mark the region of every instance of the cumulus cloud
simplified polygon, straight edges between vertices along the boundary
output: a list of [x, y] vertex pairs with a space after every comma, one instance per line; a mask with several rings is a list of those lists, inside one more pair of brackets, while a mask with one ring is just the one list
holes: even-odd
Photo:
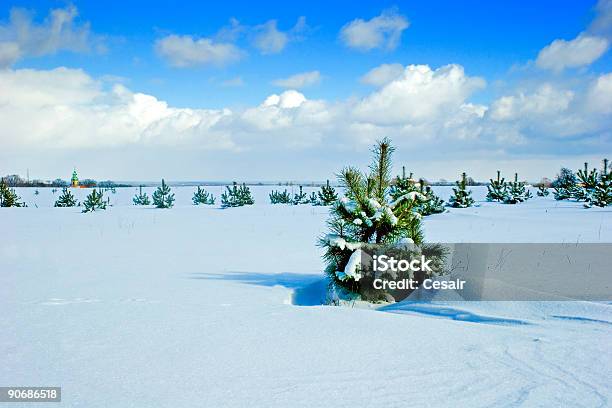
[[355, 114], [358, 118], [366, 120], [372, 123], [389, 124], [430, 121], [457, 110], [473, 92], [485, 86], [485, 82], [482, 78], [465, 76], [463, 67], [456, 65], [449, 65], [433, 70], [427, 65], [409, 65], [404, 71], [402, 75], [362, 100], [355, 109]]
[[536, 65], [540, 68], [560, 72], [568, 68], [575, 68], [589, 65], [604, 55], [609, 48], [612, 37], [612, 0], [600, 0], [595, 8], [596, 14], [594, 19], [587, 29], [571, 40], [557, 39], [545, 47], [540, 51], [536, 60]]
[[58, 68], [53, 70], [9, 69], [0, 71], [0, 121], [3, 125], [0, 143], [6, 151], [59, 148], [63, 150], [133, 146], [183, 146], [194, 149], [235, 151], [239, 150], [319, 147], [345, 149], [361, 148], [384, 136], [391, 136], [398, 146], [407, 151], [417, 151], [422, 155], [438, 153], [442, 145], [446, 151], [470, 153], [476, 151], [490, 154], [528, 148], [532, 152], [551, 154], [565, 146], [602, 148], [602, 135], [609, 131], [612, 120], [612, 73], [604, 74], [569, 88], [550, 83], [503, 94], [488, 106], [472, 102], [471, 97], [486, 84], [482, 79], [466, 74], [462, 66], [450, 65], [434, 69], [425, 65], [411, 65], [403, 68], [401, 75], [363, 97], [335, 101], [315, 100], [296, 90], [289, 90], [263, 98], [261, 104], [236, 110], [220, 107], [213, 109], [176, 108], [154, 96], [135, 92], [120, 84], [111, 85], [80, 70]]
[[408, 28], [409, 22], [406, 17], [399, 14], [394, 10], [385, 10], [378, 16], [366, 21], [359, 18], [352, 21], [343, 26], [340, 32], [340, 38], [346, 46], [363, 51], [367, 51], [378, 48], [383, 48], [389, 50], [395, 49], [398, 45], [403, 31]]
[[39, 24], [34, 22], [32, 14], [21, 8], [15, 8], [11, 10], [8, 23], [0, 25], [0, 67], [10, 66], [21, 58], [42, 56], [56, 53], [60, 51], [87, 52], [93, 48], [102, 49], [101, 39], [91, 33], [89, 23], [80, 24], [76, 21], [78, 14], [77, 8], [71, 5], [61, 9], [54, 9], [50, 11], [48, 16]]
[[539, 116], [548, 116], [560, 114], [567, 110], [574, 97], [574, 91], [556, 89], [551, 84], [544, 84], [538, 88], [535, 92], [530, 94], [520, 93], [516, 95], [504, 96], [493, 102], [489, 112], [490, 116], [493, 120], [502, 121], [515, 120], [520, 117]]
[[608, 73], [600, 76], [593, 82], [589, 88], [587, 98], [587, 105], [591, 111], [603, 114], [612, 114], [612, 73]]
[[214, 132], [213, 127], [232, 113], [228, 110], [182, 109], [169, 107], [167, 103], [152, 96], [133, 92], [121, 85], [116, 85], [110, 90], [105, 90], [101, 83], [80, 70], [58, 68], [48, 71], [41, 71], [28, 69], [0, 71], [0, 120], [3, 124], [3, 131], [0, 137], [2, 146], [14, 148], [72, 149], [76, 148], [120, 146], [133, 143], [179, 145], [185, 143], [200, 145], [212, 148], [233, 148], [228, 135]]
[[155, 45], [155, 49], [159, 56], [165, 59], [172, 65], [176, 67], [187, 67], [210, 64], [219, 66], [238, 61], [245, 53], [232, 43], [217, 42], [209, 38], [197, 38], [187, 35], [170, 35], [156, 41]]
[[402, 64], [397, 63], [395, 64], [383, 64], [379, 66], [374, 68], [360, 78], [360, 81], [365, 84], [376, 86], [381, 86], [386, 84], [400, 77], [404, 73], [404, 68]]
[[607, 50], [609, 46], [609, 41], [605, 38], [583, 34], [570, 41], [559, 39], [555, 40], [549, 45], [542, 49], [539, 53], [536, 61], [536, 65], [541, 68], [556, 71], [561, 71], [567, 68], [572, 68], [584, 66], [590, 64], [602, 56]]
[[312, 85], [318, 84], [321, 80], [321, 76], [320, 72], [315, 70], [307, 72], [299, 73], [286, 78], [274, 80], [272, 83], [276, 86], [285, 88], [289, 88], [300, 89]]

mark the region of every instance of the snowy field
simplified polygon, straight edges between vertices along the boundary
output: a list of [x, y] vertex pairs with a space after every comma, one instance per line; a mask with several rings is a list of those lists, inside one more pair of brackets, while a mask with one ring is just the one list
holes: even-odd
[[[79, 208], [51, 208], [57, 196], [48, 189], [16, 189], [30, 207], [0, 209], [2, 236], [0, 243], [0, 385], [61, 386], [64, 407], [413, 407], [517, 407], [603, 407], [612, 405], [612, 305], [587, 302], [507, 302], [421, 303], [407, 301], [377, 309], [321, 306], [325, 299], [321, 250], [314, 245], [317, 237], [326, 232], [327, 207], [270, 205], [267, 194], [276, 187], [253, 187], [255, 206], [221, 210], [218, 204], [221, 187], [206, 188], [217, 196], [217, 206], [192, 206], [190, 200], [195, 187], [174, 188], [177, 205], [168, 211], [130, 205], [136, 188], [120, 188], [110, 196], [113, 207], [99, 213], [81, 214]], [[612, 211], [608, 208], [583, 209], [580, 203], [536, 197], [518, 206], [484, 203], [485, 187], [473, 187], [479, 207], [456, 209], [424, 219], [426, 241], [461, 242], [612, 242]], [[439, 187], [435, 191], [447, 201], [452, 188]], [[75, 190], [81, 202], [88, 190]]]

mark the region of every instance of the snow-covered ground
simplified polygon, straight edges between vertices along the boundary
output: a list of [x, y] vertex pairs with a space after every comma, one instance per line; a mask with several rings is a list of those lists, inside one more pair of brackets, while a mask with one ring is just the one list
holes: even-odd
[[[318, 407], [498, 406], [605, 407], [612, 402], [612, 305], [587, 302], [401, 302], [377, 310], [319, 305], [326, 300], [320, 249], [315, 246], [316, 237], [325, 232], [326, 207], [270, 205], [266, 194], [274, 187], [252, 187], [257, 205], [242, 208], [196, 207], [190, 204], [193, 187], [175, 188], [176, 206], [168, 211], [131, 206], [134, 188], [120, 189], [109, 195], [114, 206], [103, 212], [82, 215], [79, 208], [51, 208], [56, 196], [48, 189], [17, 189], [30, 207], [0, 209], [0, 354], [0, 385], [62, 386], [62, 407]], [[462, 242], [612, 242], [611, 209], [584, 209], [577, 203], [537, 197], [518, 206], [482, 202], [486, 188], [476, 187], [473, 192], [480, 206], [427, 217], [424, 226], [427, 241]], [[450, 186], [435, 189], [446, 200]], [[206, 188], [218, 197], [221, 187]], [[77, 190], [80, 200], [88, 192]]]

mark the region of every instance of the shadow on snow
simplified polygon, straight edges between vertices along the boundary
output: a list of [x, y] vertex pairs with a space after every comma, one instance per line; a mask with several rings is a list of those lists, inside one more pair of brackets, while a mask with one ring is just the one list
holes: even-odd
[[194, 273], [187, 275], [191, 279], [216, 280], [229, 280], [253, 285], [270, 287], [281, 286], [293, 290], [292, 301], [292, 305], [303, 306], [316, 306], [325, 304], [327, 295], [327, 287], [328, 283], [327, 279], [319, 275], [290, 273], [272, 273], [250, 272], [231, 271], [226, 273]]

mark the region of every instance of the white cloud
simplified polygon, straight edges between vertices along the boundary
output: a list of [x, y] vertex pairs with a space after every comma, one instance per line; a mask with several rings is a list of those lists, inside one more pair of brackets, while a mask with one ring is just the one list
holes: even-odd
[[385, 124], [392, 124], [429, 121], [445, 116], [450, 112], [457, 111], [471, 94], [485, 85], [484, 79], [466, 76], [462, 67], [458, 65], [450, 65], [434, 70], [425, 65], [409, 65], [404, 71], [402, 75], [362, 100], [355, 109], [355, 113], [358, 118], [374, 123]]
[[535, 92], [530, 94], [520, 93], [516, 95], [506, 96], [500, 98], [493, 102], [489, 114], [492, 119], [498, 121], [504, 121], [513, 120], [530, 116], [536, 116], [541, 117], [561, 114], [567, 110], [574, 97], [574, 92], [567, 90], [560, 90], [555, 88], [549, 84], [543, 84]]
[[304, 72], [293, 75], [287, 78], [279, 79], [273, 81], [274, 85], [279, 87], [300, 89], [311, 85], [318, 84], [321, 80], [321, 76], [320, 72], [315, 70], [315, 71]]
[[10, 66], [16, 62], [21, 56], [21, 51], [18, 43], [14, 42], [0, 42], [0, 68]]
[[262, 104], [237, 110], [176, 108], [153, 96], [131, 91], [123, 85], [115, 84], [109, 88], [107, 82], [92, 77], [80, 70], [61, 68], [46, 71], [26, 69], [0, 71], [0, 121], [3, 125], [0, 141], [4, 151], [25, 152], [35, 149], [55, 149], [70, 150], [133, 146], [139, 149], [149, 146], [186, 147], [192, 150], [251, 150], [317, 148], [348, 150], [358, 149], [370, 144], [377, 138], [389, 135], [403, 151], [416, 152], [421, 157], [438, 154], [441, 149], [461, 157], [477, 152], [481, 154], [500, 154], [520, 148], [553, 154], [575, 144], [583, 150], [585, 140], [593, 146], [604, 146], [600, 136], [609, 132], [611, 119], [612, 74], [605, 74], [589, 82], [583, 82], [570, 89], [549, 83], [508, 93], [495, 100], [490, 107], [470, 101], [471, 96], [485, 85], [482, 79], [467, 75], [460, 65], [450, 65], [436, 69], [412, 65], [404, 68], [400, 76], [362, 98], [350, 98], [338, 101], [313, 100], [297, 90], [289, 90], [263, 98]]
[[[156, 41], [154, 47], [158, 55], [166, 60], [175, 67], [188, 67], [202, 65], [212, 65], [221, 66], [236, 62], [246, 55], [246, 52], [235, 44], [242, 36], [247, 36], [252, 46], [256, 48], [262, 55], [276, 54], [282, 52], [291, 41], [301, 40], [303, 35], [309, 28], [304, 17], [299, 17], [294, 27], [286, 32], [278, 29], [276, 20], [270, 20], [263, 24], [255, 26], [249, 26], [243, 25], [235, 18], [230, 19], [229, 25], [220, 29], [216, 34], [209, 38], [204, 37], [200, 38], [190, 35], [168, 35]], [[2, 58], [2, 51], [0, 47], [0, 61]]]
[[100, 81], [95, 80], [80, 70], [58, 68], [48, 71], [26, 70], [0, 70], [0, 121], [3, 125], [3, 131], [0, 137], [0, 144], [7, 148], [73, 149], [77, 148], [121, 146], [134, 143], [179, 145], [186, 143], [215, 148], [233, 148], [233, 144], [226, 134], [216, 133], [212, 128], [232, 113], [228, 110], [182, 109], [169, 107], [167, 103], [152, 96], [133, 92], [121, 85], [116, 85], [109, 91], [104, 90]]
[[608, 39], [612, 33], [612, 0], [599, 0], [596, 7], [596, 17], [588, 28], [588, 32], [591, 33], [607, 37]]
[[256, 33], [254, 37], [253, 44], [262, 54], [275, 54], [281, 52], [285, 47], [289, 41], [289, 35], [277, 29], [277, 20], [271, 20], [255, 28]]
[[178, 67], [186, 67], [210, 64], [219, 66], [238, 61], [244, 55], [243, 51], [233, 44], [229, 43], [217, 42], [209, 38], [196, 38], [186, 35], [182, 36], [176, 35], [170, 35], [156, 41], [155, 46], [156, 52], [165, 59], [172, 65]]
[[34, 22], [31, 14], [26, 9], [16, 8], [11, 9], [9, 20], [7, 24], [0, 24], [0, 67], [9, 66], [21, 58], [42, 56], [56, 53], [60, 51], [89, 52], [94, 44], [101, 48], [101, 39], [91, 34], [89, 23], [79, 24], [75, 22], [78, 15], [77, 8], [71, 5], [61, 9], [53, 9], [42, 23], [38, 24]]
[[290, 42], [302, 40], [304, 36], [310, 29], [306, 22], [305, 16], [300, 16], [294, 26], [289, 31], [282, 31], [278, 29], [276, 20], [270, 20], [263, 24], [251, 28], [249, 27], [241, 26], [242, 31], [251, 32], [253, 46], [258, 49], [261, 54], [265, 55], [276, 54], [282, 52]]
[[384, 48], [390, 50], [395, 49], [398, 45], [403, 31], [408, 28], [409, 22], [405, 17], [392, 10], [385, 10], [378, 16], [367, 21], [358, 18], [346, 24], [340, 31], [340, 37], [346, 46], [364, 51], [368, 51], [377, 48]]
[[584, 66], [590, 64], [602, 56], [607, 50], [609, 46], [609, 42], [607, 39], [582, 33], [574, 39], [570, 41], [559, 39], [555, 40], [549, 45], [542, 49], [539, 53], [536, 61], [536, 65], [541, 68], [556, 71], [561, 71], [567, 68], [574, 68]]
[[612, 73], [608, 73], [600, 76], [593, 82], [589, 88], [587, 96], [587, 106], [592, 112], [604, 114], [612, 114]]
[[289, 90], [282, 93], [281, 95], [273, 94], [267, 97], [264, 102], [259, 106], [266, 108], [272, 107], [289, 108], [296, 108], [303, 104], [306, 100], [305, 96], [301, 93], [294, 90]]
[[404, 73], [404, 68], [402, 64], [397, 63], [395, 64], [383, 64], [379, 66], [374, 68], [367, 73], [361, 77], [360, 81], [365, 84], [376, 86], [381, 86], [386, 84], [400, 77]]

